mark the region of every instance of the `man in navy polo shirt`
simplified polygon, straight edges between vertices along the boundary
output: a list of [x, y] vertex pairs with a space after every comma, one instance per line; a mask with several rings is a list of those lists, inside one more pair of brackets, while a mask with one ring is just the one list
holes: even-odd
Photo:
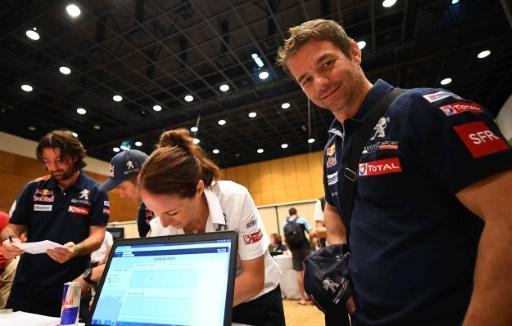
[[[408, 90], [397, 97], [374, 127], [360, 159], [350, 230], [350, 245], [352, 252], [349, 269], [353, 284], [354, 295], [347, 303], [354, 325], [490, 325], [512, 325], [512, 223], [510, 194], [512, 190], [512, 151], [493, 121], [493, 117], [480, 105], [442, 89], [419, 88]], [[361, 70], [361, 52], [357, 45], [335, 21], [317, 19], [289, 29], [291, 36], [279, 50], [278, 59], [284, 69], [301, 87], [310, 100], [320, 107], [331, 111], [335, 118], [329, 131], [329, 139], [324, 150], [324, 180], [326, 200], [325, 215], [328, 239], [331, 244], [345, 242], [345, 230], [340, 217], [343, 174], [354, 135], [376, 103], [394, 88], [381, 79], [372, 85]]]
[[[2, 253], [8, 259], [22, 254], [6, 307], [27, 312], [59, 317], [64, 283], [74, 279], [84, 271], [88, 264], [90, 253], [99, 248], [103, 241], [106, 226], [110, 213], [107, 193], [98, 188], [99, 184], [83, 173], [85, 151], [79, 140], [69, 131], [51, 131], [41, 139], [36, 150], [37, 156], [50, 174], [28, 183], [18, 197], [9, 224], [0, 234], [2, 241]], [[28, 254], [17, 248], [15, 244], [20, 243], [19, 236], [26, 231], [28, 242], [50, 240], [64, 245], [66, 247], [50, 249], [44, 254]]]

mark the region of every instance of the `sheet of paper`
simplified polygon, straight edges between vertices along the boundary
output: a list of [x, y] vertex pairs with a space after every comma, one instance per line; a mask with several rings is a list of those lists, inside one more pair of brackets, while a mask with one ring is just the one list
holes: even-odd
[[66, 248], [63, 245], [49, 240], [43, 240], [45, 241], [34, 242], [20, 243], [16, 243], [12, 245], [14, 245], [20, 249], [23, 250], [28, 253], [33, 254], [37, 254], [46, 253], [47, 249], [60, 248]]
[[55, 326], [60, 324], [60, 318], [41, 315], [23, 312], [21, 310], [16, 312], [10, 313], [0, 314], [0, 325], [19, 325], [42, 326]]

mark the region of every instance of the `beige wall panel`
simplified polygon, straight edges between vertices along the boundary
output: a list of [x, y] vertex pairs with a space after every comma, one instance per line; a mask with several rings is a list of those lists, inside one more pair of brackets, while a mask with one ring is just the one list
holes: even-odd
[[262, 208], [258, 208], [263, 223], [268, 236], [273, 233], [278, 233], [278, 227], [276, 213], [275, 207], [264, 207]]
[[314, 219], [313, 215], [314, 209], [314, 201], [311, 202], [288, 204], [278, 206], [278, 218], [280, 229], [280, 233], [283, 233], [282, 229], [286, 220], [289, 215], [288, 210], [292, 207], [296, 208], [299, 216], [307, 220], [314, 229]]

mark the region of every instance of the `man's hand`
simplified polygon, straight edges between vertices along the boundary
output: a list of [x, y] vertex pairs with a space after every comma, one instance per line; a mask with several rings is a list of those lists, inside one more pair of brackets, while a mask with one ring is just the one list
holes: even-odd
[[83, 279], [83, 275], [81, 273], [81, 275], [77, 277], [77, 278], [72, 281], [75, 282], [79, 282], [81, 287], [81, 297], [82, 297], [89, 291], [91, 286]]
[[76, 256], [77, 253], [76, 246], [73, 242], [69, 242], [65, 244], [64, 243], [65, 248], [56, 248], [47, 250], [47, 253], [49, 257], [56, 261], [60, 263], [64, 263], [75, 256]]
[[25, 252], [12, 244], [21, 243], [20, 239], [18, 238], [12, 238], [12, 243], [10, 239], [6, 239], [2, 244], [0, 248], [1, 253], [3, 254], [6, 259], [12, 259], [24, 253]]
[[351, 297], [353, 296], [349, 297], [345, 304], [346, 306], [347, 312], [351, 315], [353, 315], [355, 313], [356, 309], [355, 301], [353, 297]]

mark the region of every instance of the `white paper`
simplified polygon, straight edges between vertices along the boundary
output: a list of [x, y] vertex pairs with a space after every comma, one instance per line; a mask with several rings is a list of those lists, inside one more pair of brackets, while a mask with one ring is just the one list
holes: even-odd
[[36, 326], [55, 326], [60, 324], [60, 318], [56, 317], [52, 317], [18, 311], [11, 313], [5, 313], [0, 314], [0, 325], [17, 325], [21, 326], [25, 325]]
[[27, 253], [33, 254], [37, 254], [46, 253], [47, 249], [60, 248], [65, 248], [65, 246], [61, 244], [49, 240], [45, 240], [43, 241], [36, 242], [18, 243], [13, 243], [13, 245]]

